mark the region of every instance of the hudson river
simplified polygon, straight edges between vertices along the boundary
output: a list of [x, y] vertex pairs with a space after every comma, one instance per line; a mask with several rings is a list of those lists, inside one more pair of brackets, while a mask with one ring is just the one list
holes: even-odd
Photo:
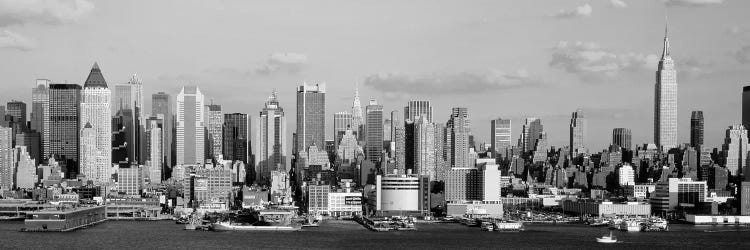
[[[484, 232], [477, 228], [468, 228], [459, 224], [417, 224], [419, 231], [374, 233], [351, 221], [326, 221], [320, 227], [296, 232], [232, 232], [184, 231], [182, 226], [170, 221], [150, 222], [109, 221], [87, 229], [62, 233], [25, 233], [19, 232], [24, 222], [0, 222], [0, 249], [172, 249], [255, 249], [262, 248], [285, 249], [369, 249], [375, 248], [392, 250], [411, 249], [472, 249], [527, 248], [566, 248], [575, 249], [603, 248], [604, 244], [596, 243], [595, 238], [609, 233], [607, 228], [594, 228], [583, 225], [526, 225], [526, 232]], [[674, 248], [691, 249], [750, 249], [750, 231], [750, 227], [724, 226], [699, 226], [675, 224], [670, 226], [670, 232], [633, 233], [613, 231], [621, 243], [605, 245], [608, 247], [634, 249]]]

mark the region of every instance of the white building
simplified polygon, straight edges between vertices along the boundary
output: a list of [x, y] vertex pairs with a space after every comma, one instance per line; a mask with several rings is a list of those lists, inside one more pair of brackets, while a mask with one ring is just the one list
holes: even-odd
[[635, 175], [633, 167], [629, 164], [625, 163], [627, 164], [624, 164], [619, 168], [618, 173], [619, 185], [622, 186], [634, 185], [635, 183]]
[[264, 108], [260, 113], [257, 120], [256, 132], [255, 157], [255, 170], [257, 174], [256, 181], [262, 184], [267, 184], [271, 182], [271, 171], [277, 171], [287, 172], [287, 153], [286, 130], [286, 122], [283, 108], [279, 106], [279, 103], [275, 92], [273, 92], [266, 102]]
[[36, 171], [35, 163], [35, 159], [30, 158], [25, 146], [16, 146], [14, 152], [15, 163], [16, 173], [16, 187], [29, 189], [33, 188], [38, 181], [38, 177]]
[[176, 164], [203, 164], [205, 159], [204, 120], [204, 96], [198, 87], [194, 86], [184, 86], [176, 98], [177, 105], [176, 124], [176, 153], [177, 155]]
[[117, 171], [117, 191], [128, 195], [139, 195], [139, 192], [142, 178], [141, 177], [141, 167], [133, 165], [129, 168], [119, 168]]
[[14, 184], [14, 163], [13, 159], [12, 136], [12, 128], [0, 127], [0, 190], [9, 190], [13, 188]]
[[206, 145], [211, 149], [212, 156], [208, 156], [215, 160], [223, 153], [223, 134], [224, 116], [222, 113], [222, 109], [220, 105], [211, 104], [206, 106], [208, 130], [209, 141], [210, 145]]
[[654, 142], [666, 152], [668, 150], [677, 146], [677, 136], [678, 92], [677, 73], [674, 62], [670, 55], [670, 48], [666, 30], [663, 45], [663, 54], [658, 64], [658, 68], [656, 72], [655, 95], [654, 120]]
[[411, 175], [389, 175], [385, 176], [381, 175], [377, 175], [376, 180], [376, 189], [377, 195], [376, 210], [381, 211], [420, 211], [420, 204], [419, 200], [420, 196], [420, 180], [417, 176]]
[[707, 195], [707, 181], [694, 181], [689, 178], [669, 178], [668, 180], [657, 183], [654, 191], [651, 196], [650, 201], [653, 211], [669, 211], [674, 209], [678, 206], [689, 207], [701, 202], [705, 202]]
[[80, 140], [86, 143], [80, 143], [80, 172], [85, 175], [87, 179], [91, 180], [97, 185], [105, 183], [109, 181], [111, 175], [112, 153], [112, 118], [110, 106], [111, 100], [111, 93], [104, 78], [96, 62], [92, 68], [85, 83], [81, 93], [80, 114], [79, 125], [81, 136]]
[[159, 120], [149, 119], [147, 124], [148, 130], [147, 129], [148, 137], [149, 151], [148, 174], [150, 183], [161, 183], [163, 166], [163, 139], [162, 129], [159, 125]]
[[740, 124], [736, 124], [729, 127], [726, 132], [725, 142], [723, 146], [724, 155], [726, 167], [732, 176], [737, 176], [744, 173], [746, 167], [747, 154], [750, 147], [748, 141], [748, 136], [746, 128]]

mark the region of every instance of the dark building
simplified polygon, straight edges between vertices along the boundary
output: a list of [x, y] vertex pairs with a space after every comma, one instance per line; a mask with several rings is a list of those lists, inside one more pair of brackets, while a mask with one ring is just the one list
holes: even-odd
[[745, 86], [743, 87], [742, 100], [742, 124], [746, 129], [750, 127], [750, 86]]
[[415, 142], [415, 125], [414, 121], [408, 120], [405, 123], [405, 144], [404, 142], [405, 153], [404, 157], [405, 169], [406, 171], [410, 170], [414, 173], [414, 163], [416, 158], [415, 153], [416, 153]]
[[14, 100], [7, 103], [6, 109], [6, 115], [12, 116], [14, 121], [13, 130], [14, 134], [18, 134], [24, 132], [28, 130], [27, 125], [27, 108], [26, 103], [19, 101]]
[[742, 182], [741, 184], [740, 197], [740, 215], [750, 215], [750, 182]]
[[50, 155], [55, 155], [55, 159], [65, 159], [64, 163], [65, 167], [64, 171], [67, 177], [75, 177], [78, 173], [79, 133], [78, 129], [79, 117], [79, 108], [81, 96], [81, 86], [76, 84], [49, 84], [49, 112], [48, 116], [49, 132], [49, 147], [45, 154]]
[[692, 111], [691, 117], [690, 138], [690, 142], [691, 146], [697, 148], [703, 144], [704, 140], [704, 120], [702, 111]]
[[[126, 163], [126, 167], [131, 165], [128, 163], [138, 164], [137, 156], [139, 151], [138, 143], [136, 139], [137, 128], [135, 117], [133, 117], [133, 113], [132, 109], [120, 109], [115, 116], [116, 118], [120, 118], [117, 122], [122, 126], [115, 130], [114, 126], [113, 129], [113, 133], [117, 133], [114, 131], [124, 131], [124, 143], [117, 146], [124, 148], [127, 156]], [[113, 162], [115, 158], [113, 155]], [[113, 122], [113, 127], [115, 122]], [[121, 163], [117, 161], [116, 163]]]
[[250, 130], [250, 126], [248, 122], [248, 115], [241, 113], [234, 113], [230, 114], [224, 114], [223, 143], [223, 158], [226, 160], [241, 161], [247, 164], [248, 162], [248, 153], [250, 152], [248, 131]]
[[170, 95], [163, 92], [160, 92], [152, 95], [152, 115], [156, 116], [160, 114], [163, 115], [163, 131], [164, 135], [163, 146], [163, 152], [165, 156], [165, 165], [170, 167], [175, 165], [176, 153], [174, 149], [175, 142], [174, 140], [175, 136], [174, 123], [174, 119], [172, 111], [172, 104], [170, 101]]
[[627, 128], [617, 128], [613, 129], [612, 141], [612, 145], [615, 145], [626, 149], [630, 149], [632, 145], [631, 144], [632, 137], [631, 130]]
[[129, 167], [128, 157], [127, 140], [127, 133], [123, 122], [124, 118], [123, 116], [117, 116], [112, 118], [112, 150], [112, 163], [117, 164], [122, 168], [126, 168]]

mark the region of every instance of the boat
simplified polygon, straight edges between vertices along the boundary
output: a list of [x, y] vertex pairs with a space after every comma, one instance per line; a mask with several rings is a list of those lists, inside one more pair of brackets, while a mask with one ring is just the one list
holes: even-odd
[[476, 219], [472, 218], [462, 218], [461, 220], [461, 224], [471, 227], [477, 226], [479, 225]]
[[641, 224], [641, 231], [648, 232], [659, 232], [668, 231], [668, 223], [665, 219], [659, 218], [651, 218]]
[[203, 221], [199, 216], [195, 214], [191, 214], [187, 219], [185, 225], [185, 230], [196, 230], [203, 229], [204, 225], [203, 226]]
[[610, 222], [609, 220], [601, 219], [596, 219], [598, 220], [593, 220], [590, 222], [588, 222], [588, 225], [592, 227], [603, 227], [608, 226]]
[[482, 222], [481, 225], [481, 230], [486, 231], [494, 231], [495, 229], [494, 224], [491, 222]]
[[616, 238], [613, 235], [611, 231], [610, 232], [609, 236], [605, 235], [600, 238], [596, 238], [597, 242], [600, 243], [616, 243], [618, 242]]
[[321, 221], [322, 221], [322, 216], [320, 215], [316, 215], [318, 216], [309, 216], [305, 218], [304, 224], [302, 224], [302, 227], [318, 227]]
[[226, 221], [224, 222], [211, 223], [210, 229], [214, 231], [297, 231], [302, 228], [298, 226], [257, 226], [251, 225], [237, 224]]
[[517, 222], [506, 221], [502, 222], [497, 222], [493, 223], [493, 225], [495, 229], [495, 231], [512, 232], [516, 232], [523, 231], [525, 230], [522, 222]]
[[641, 231], [641, 222], [637, 220], [631, 219], [629, 220], [624, 220], [620, 223], [619, 228], [619, 230], [624, 231], [633, 232], [637, 232]]

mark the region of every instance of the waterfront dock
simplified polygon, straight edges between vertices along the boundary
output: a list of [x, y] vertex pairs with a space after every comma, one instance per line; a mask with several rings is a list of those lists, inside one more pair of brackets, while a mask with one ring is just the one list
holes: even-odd
[[88, 227], [103, 222], [107, 220], [104, 206], [90, 206], [88, 207], [58, 207], [51, 209], [46, 209], [27, 213], [29, 217], [25, 221], [25, 227], [20, 230], [24, 232], [65, 232]]

